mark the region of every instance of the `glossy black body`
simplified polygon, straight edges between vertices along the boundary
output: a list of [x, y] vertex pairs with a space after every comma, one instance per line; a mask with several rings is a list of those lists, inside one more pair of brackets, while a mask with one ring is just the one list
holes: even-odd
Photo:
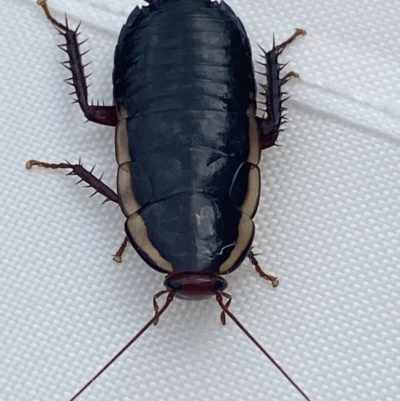
[[[256, 89], [249, 41], [241, 22], [227, 5], [203, 0], [158, 0], [147, 7], [133, 11], [121, 32], [115, 54], [115, 66], [113, 75], [114, 97], [120, 119], [125, 119], [129, 145], [131, 183], [135, 197], [140, 206], [139, 213], [147, 229], [147, 236], [159, 253], [173, 265], [173, 273], [220, 273], [220, 267], [229, 256], [236, 243], [242, 214], [240, 206], [248, 190], [248, 173], [248, 158], [250, 150], [250, 132], [249, 109], [255, 109], [254, 96]], [[140, 255], [156, 270], [165, 271], [155, 264], [127, 230], [130, 240]], [[250, 240], [228, 272], [238, 267], [248, 253], [253, 233], [249, 233]]]
[[[76, 101], [89, 121], [115, 127], [115, 150], [118, 166], [117, 193], [80, 164], [52, 163], [29, 159], [25, 167], [36, 166], [53, 169], [70, 169], [69, 175], [75, 175], [109, 200], [117, 203], [127, 218], [125, 228], [132, 245], [151, 267], [167, 274], [164, 281], [166, 289], [153, 296], [155, 315], [117, 354], [72, 397], [73, 401], [89, 386], [152, 325], [156, 323], [175, 297], [190, 300], [200, 300], [214, 296], [222, 309], [220, 320], [224, 325], [227, 315], [277, 367], [306, 400], [311, 400], [229, 310], [232, 296], [224, 291], [228, 284], [221, 276], [235, 270], [247, 255], [260, 276], [278, 285], [277, 278], [264, 273], [250, 249], [254, 234], [253, 218], [258, 206], [261, 181], [258, 166], [261, 150], [274, 145], [284, 120], [281, 87], [292, 77], [299, 77], [293, 71], [280, 78], [282, 67], [277, 58], [289, 43], [306, 31], [299, 29], [286, 41], [264, 53], [266, 84], [264, 88], [266, 116], [256, 117], [255, 84], [249, 41], [240, 21], [226, 4], [202, 0], [146, 0], [149, 6], [134, 9], [121, 32], [115, 54], [115, 65], [113, 77], [115, 106], [90, 105], [78, 32], [59, 22], [51, 15], [45, 0], [39, 2], [47, 17], [66, 40], [60, 47], [68, 54], [68, 60], [62, 64], [72, 73], [66, 81], [75, 88]], [[127, 241], [126, 237], [114, 258], [119, 262]], [[156, 300], [166, 294], [166, 301], [160, 309]]]

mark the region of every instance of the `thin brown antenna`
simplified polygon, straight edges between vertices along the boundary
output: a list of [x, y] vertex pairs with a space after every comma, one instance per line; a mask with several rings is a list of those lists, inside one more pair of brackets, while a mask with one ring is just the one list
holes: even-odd
[[118, 353], [100, 370], [68, 401], [73, 401], [87, 388], [109, 367], [146, 331], [150, 326], [158, 322], [158, 320], [171, 303], [174, 297], [174, 292], [170, 291], [162, 291], [154, 296], [157, 297], [165, 293], [168, 293], [166, 300], [163, 306], [158, 310], [156, 310], [155, 314], [152, 319], [148, 321], [148, 322]]
[[223, 293], [217, 293], [216, 296], [217, 301], [222, 309], [224, 314], [225, 312], [234, 322], [246, 335], [261, 351], [276, 367], [307, 401], [312, 401], [301, 389], [294, 381], [284, 370], [274, 359], [261, 345], [250, 333], [242, 324], [223, 302], [223, 296], [227, 296], [228, 299], [230, 299], [230, 295]]

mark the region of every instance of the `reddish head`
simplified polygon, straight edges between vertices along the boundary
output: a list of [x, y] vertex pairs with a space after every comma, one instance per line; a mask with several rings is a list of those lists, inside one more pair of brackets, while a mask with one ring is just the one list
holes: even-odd
[[177, 298], [188, 300], [201, 300], [209, 298], [226, 289], [228, 285], [227, 281], [218, 275], [212, 274], [177, 273], [179, 274], [171, 274], [167, 275], [164, 281], [165, 288], [174, 293]]

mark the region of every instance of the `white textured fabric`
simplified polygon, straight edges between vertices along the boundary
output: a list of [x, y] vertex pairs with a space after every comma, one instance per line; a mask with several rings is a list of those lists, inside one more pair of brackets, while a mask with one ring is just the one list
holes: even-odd
[[[282, 61], [291, 61], [289, 68], [299, 72], [302, 78], [285, 85], [292, 97], [287, 103], [290, 120], [287, 131], [278, 139], [282, 147], [264, 151], [261, 166], [263, 189], [257, 223], [256, 251], [265, 270], [279, 276], [281, 284], [275, 289], [259, 278], [247, 262], [228, 278], [233, 299], [231, 309], [314, 401], [400, 401], [400, 96], [400, 55], [399, 50], [400, 1], [229, 0], [230, 5], [242, 19], [257, 55], [257, 43], [268, 49], [274, 32], [278, 41], [288, 38], [295, 27], [305, 28], [309, 35], [296, 41], [283, 55]], [[114, 186], [116, 171], [113, 149], [113, 129], [84, 123], [78, 105], [71, 105], [67, 86], [62, 82], [69, 74], [59, 64], [66, 56], [54, 46], [62, 41], [33, 0], [0, 1], [0, 132], [2, 155], [0, 179], [1, 217], [0, 248], [0, 401], [67, 401], [152, 315], [152, 295], [162, 289], [163, 276], [147, 267], [130, 248], [121, 266], [110, 259], [124, 237], [122, 213], [111, 203], [101, 206], [101, 196], [88, 199], [91, 191], [74, 186], [74, 179], [59, 171], [25, 170], [25, 160], [32, 158], [53, 162], [82, 160], [87, 168], [97, 164], [97, 173], [105, 172], [104, 181]], [[192, 303], [176, 300], [155, 328], [151, 328], [134, 346], [81, 396], [80, 400], [113, 401], [281, 401], [302, 400], [300, 395], [230, 320], [225, 328], [219, 324], [219, 308], [214, 300]], [[84, 59], [93, 61], [90, 94], [111, 104], [111, 74], [114, 48], [119, 30], [137, 1], [133, 0], [52, 1], [49, 5], [58, 19], [67, 11], [72, 27], [82, 20], [82, 38], [90, 37], [91, 53]]]

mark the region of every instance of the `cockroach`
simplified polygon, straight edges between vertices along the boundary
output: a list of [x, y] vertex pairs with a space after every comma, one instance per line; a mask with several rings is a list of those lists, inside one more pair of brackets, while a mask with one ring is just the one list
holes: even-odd
[[[60, 47], [69, 55], [64, 65], [71, 73], [68, 83], [74, 87], [76, 100], [88, 121], [115, 127], [115, 150], [118, 166], [117, 194], [81, 164], [49, 163], [33, 160], [27, 161], [27, 168], [34, 166], [56, 169], [67, 169], [110, 201], [117, 203], [126, 217], [126, 237], [114, 258], [119, 262], [128, 241], [149, 266], [165, 275], [164, 289], [153, 296], [155, 314], [151, 320], [87, 383], [69, 401], [74, 400], [151, 326], [155, 325], [174, 298], [200, 300], [214, 296], [221, 308], [221, 323], [225, 324], [227, 314], [261, 351], [282, 373], [306, 400], [310, 399], [230, 311], [231, 295], [226, 292], [227, 282], [222, 276], [234, 272], [248, 256], [259, 275], [277, 287], [278, 279], [263, 272], [251, 248], [255, 230], [252, 219], [258, 207], [260, 192], [260, 172], [258, 166], [262, 150], [274, 145], [285, 121], [283, 84], [299, 74], [292, 71], [281, 77], [280, 73], [284, 66], [278, 62], [279, 56], [289, 43], [307, 32], [298, 28], [288, 40], [267, 51], [262, 50], [263, 61], [262, 66], [267, 84], [262, 85], [264, 98], [264, 117], [257, 116], [256, 84], [249, 39], [240, 20], [226, 3], [207, 0], [147, 0], [148, 5], [132, 11], [121, 31], [115, 51], [113, 77], [114, 106], [89, 105], [87, 85], [77, 29], [71, 30], [66, 17], [63, 25], [50, 14], [46, 0], [38, 0], [39, 4], [52, 24], [66, 40]], [[157, 301], [162, 295], [167, 298], [160, 308]]]

